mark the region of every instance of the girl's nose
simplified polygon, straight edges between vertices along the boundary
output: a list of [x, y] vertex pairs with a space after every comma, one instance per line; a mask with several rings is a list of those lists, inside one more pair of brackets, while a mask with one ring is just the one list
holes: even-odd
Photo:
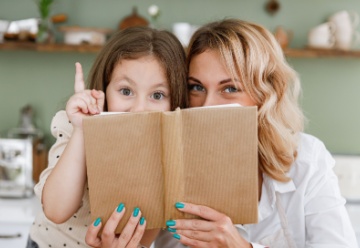
[[137, 99], [137, 100], [134, 104], [131, 109], [131, 112], [142, 112], [147, 110], [147, 104], [146, 100], [142, 99]]

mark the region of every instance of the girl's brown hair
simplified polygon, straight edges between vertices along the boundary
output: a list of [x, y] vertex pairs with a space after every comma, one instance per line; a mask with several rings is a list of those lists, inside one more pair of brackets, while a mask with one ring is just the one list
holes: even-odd
[[221, 21], [211, 23], [202, 27], [195, 33], [190, 41], [187, 60], [187, 68], [193, 57], [202, 53], [207, 50], [214, 50], [219, 52], [222, 60], [233, 79], [239, 79], [245, 90], [256, 103], [258, 107], [258, 138], [259, 160], [259, 169], [272, 178], [283, 182], [289, 180], [285, 173], [289, 170], [297, 155], [298, 134], [303, 130], [304, 122], [304, 116], [298, 104], [298, 98], [301, 92], [301, 87], [297, 74], [287, 63], [279, 45], [271, 33], [260, 25], [236, 19], [226, 19]]
[[[178, 107], [183, 108], [187, 107], [188, 102], [186, 81], [187, 73], [185, 62], [186, 60], [184, 48], [175, 36], [171, 32], [157, 30], [147, 27], [133, 27], [114, 33], [97, 57], [90, 71], [88, 79], [88, 87], [91, 89], [101, 90], [105, 92], [111, 78], [113, 70], [120, 61], [124, 59], [128, 60], [137, 59], [149, 55], [155, 57], [159, 62], [163, 66], [170, 89], [171, 111]], [[107, 109], [107, 104], [105, 100], [105, 112]]]

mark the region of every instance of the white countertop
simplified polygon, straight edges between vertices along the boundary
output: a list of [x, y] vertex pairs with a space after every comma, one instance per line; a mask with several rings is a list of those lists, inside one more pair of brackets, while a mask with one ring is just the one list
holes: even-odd
[[[41, 210], [41, 206], [40, 201], [37, 197], [33, 196], [34, 197], [28, 198], [18, 199], [0, 198], [0, 226], [5, 223], [20, 224], [28, 224], [32, 223], [37, 213]], [[354, 203], [349, 201], [346, 206], [348, 212], [355, 231], [359, 243], [360, 245], [360, 202]]]
[[29, 198], [0, 198], [0, 224], [5, 222], [10, 223], [32, 223], [37, 213], [41, 210], [41, 206], [40, 201], [37, 197], [33, 196]]
[[[360, 203], [352, 204], [348, 203], [350, 204], [346, 204], [346, 208], [348, 212], [350, 219], [353, 225], [354, 229], [358, 236], [359, 239], [360, 237]], [[360, 243], [359, 244], [360, 246]]]

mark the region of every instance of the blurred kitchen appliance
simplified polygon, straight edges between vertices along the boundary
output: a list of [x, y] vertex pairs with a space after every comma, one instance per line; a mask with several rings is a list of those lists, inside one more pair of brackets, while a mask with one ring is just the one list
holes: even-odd
[[0, 197], [30, 197], [33, 193], [33, 187], [34, 185], [32, 175], [32, 159], [33, 161], [32, 152], [32, 139], [5, 139], [1, 138], [0, 141]]
[[33, 185], [39, 181], [40, 173], [47, 167], [47, 150], [44, 141], [44, 136], [42, 131], [36, 128], [33, 122], [33, 117], [34, 113], [33, 108], [29, 105], [27, 105], [22, 108], [18, 127], [13, 128], [8, 131], [7, 138], [0, 139], [0, 197], [27, 197], [33, 194]]

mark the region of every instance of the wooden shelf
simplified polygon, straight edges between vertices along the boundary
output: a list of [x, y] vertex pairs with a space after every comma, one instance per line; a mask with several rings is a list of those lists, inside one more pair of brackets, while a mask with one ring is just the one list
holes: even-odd
[[3, 42], [5, 43], [0, 43], [0, 50], [27, 50], [31, 51], [48, 52], [70, 52], [91, 53], [97, 53], [103, 47], [100, 45], [85, 45], [87, 44], [78, 45], [58, 44], [60, 43], [52, 44], [39, 44], [32, 42]]
[[319, 49], [309, 48], [299, 49], [289, 48], [283, 51], [286, 57], [305, 58], [312, 58], [337, 57], [356, 58], [360, 58], [360, 50], [351, 50], [347, 51], [335, 49]]
[[[101, 45], [85, 45], [87, 44], [79, 45], [73, 45], [61, 44], [57, 43], [55, 44], [39, 44], [31, 42], [5, 42], [0, 44], [0, 50], [26, 50], [44, 52], [70, 52], [91, 53], [95, 53], [99, 52], [102, 47]], [[286, 57], [293, 58], [311, 58], [334, 57], [341, 57], [356, 58], [360, 58], [360, 50], [353, 50], [347, 51], [332, 49], [319, 49], [307, 48], [301, 49], [289, 48], [284, 51]]]

